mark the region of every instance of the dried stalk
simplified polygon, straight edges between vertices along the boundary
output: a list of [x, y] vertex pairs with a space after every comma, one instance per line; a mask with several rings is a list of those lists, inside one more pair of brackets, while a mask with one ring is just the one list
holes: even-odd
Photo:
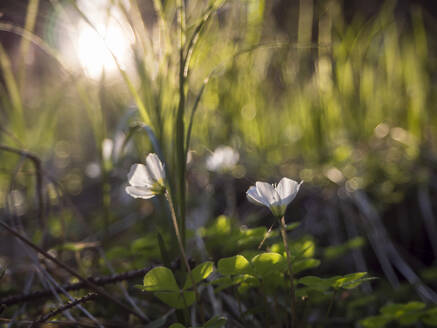
[[[93, 277], [93, 276], [87, 278], [87, 280], [99, 286], [103, 286], [109, 284], [113, 284], [121, 281], [130, 280], [142, 277], [153, 268], [153, 266], [150, 266], [137, 270], [130, 271], [119, 274], [108, 276]], [[25, 294], [19, 294], [0, 299], [0, 304], [7, 306], [15, 305], [16, 304], [30, 302], [38, 300], [42, 298], [49, 297], [52, 295], [52, 291], [48, 290], [42, 290], [34, 292]], [[54, 289], [58, 292], [62, 292], [62, 289], [66, 291], [74, 291], [89, 288], [84, 282], [77, 282], [79, 283], [66, 284], [60, 287]]]
[[39, 325], [45, 322], [52, 317], [53, 317], [61, 313], [74, 307], [79, 304], [84, 303], [95, 298], [96, 298], [97, 294], [95, 293], [90, 293], [80, 298], [75, 299], [57, 308], [42, 316], [37, 320], [32, 323], [31, 328]]
[[77, 278], [82, 282], [90, 289], [109, 300], [116, 304], [127, 312], [139, 317], [142, 321], [147, 322], [146, 318], [118, 300], [112, 296], [102, 288], [90, 281], [83, 277], [78, 272], [61, 262], [51, 255], [36, 245], [16, 231], [0, 220], [0, 225], [9, 232], [24, 243], [57, 265], [69, 273], [73, 276]]

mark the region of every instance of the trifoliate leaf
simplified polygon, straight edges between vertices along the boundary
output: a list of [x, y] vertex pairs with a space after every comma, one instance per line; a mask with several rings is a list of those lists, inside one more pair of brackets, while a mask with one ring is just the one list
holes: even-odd
[[179, 287], [173, 274], [171, 270], [165, 267], [161, 266], [162, 267], [156, 267], [151, 270], [146, 274], [144, 278], [143, 285], [144, 289], [143, 290], [152, 292], [157, 291], [170, 291], [179, 292]]
[[236, 255], [236, 256], [220, 259], [218, 262], [218, 271], [223, 275], [233, 275], [240, 274], [251, 273], [252, 270], [249, 262], [244, 256], [240, 255]]
[[333, 283], [334, 282], [339, 278], [341, 278], [339, 276], [335, 276], [330, 278], [322, 278], [315, 276], [306, 276], [300, 279], [299, 278], [298, 283], [302, 284], [308, 287], [309, 289], [320, 292], [324, 292], [330, 289]]
[[263, 253], [256, 256], [252, 259], [252, 264], [256, 273], [261, 276], [267, 276], [271, 271], [281, 272], [285, 271], [287, 267], [286, 261], [283, 256], [277, 253]]
[[[213, 262], [209, 261], [200, 264], [194, 268], [191, 272], [193, 278], [195, 283], [196, 284], [200, 283], [203, 280], [209, 277], [209, 275], [213, 272], [214, 268], [214, 266]], [[184, 285], [184, 290], [188, 289], [192, 287], [192, 281], [189, 275], [188, 274]]]
[[143, 291], [154, 292], [155, 296], [168, 305], [174, 308], [179, 309], [187, 307], [193, 304], [195, 300], [195, 294], [191, 291], [181, 291], [171, 270], [165, 267], [156, 267], [147, 273], [144, 278], [143, 287]]

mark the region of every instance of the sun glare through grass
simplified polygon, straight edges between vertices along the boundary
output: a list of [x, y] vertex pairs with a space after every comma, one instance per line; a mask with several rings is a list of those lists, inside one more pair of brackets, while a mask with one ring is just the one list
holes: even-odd
[[72, 34], [72, 38], [68, 42], [74, 43], [71, 45], [65, 45], [67, 55], [73, 57], [78, 66], [82, 68], [87, 76], [93, 78], [98, 78], [103, 71], [110, 74], [117, 70], [117, 62], [122, 68], [126, 68], [129, 64], [131, 57], [131, 46], [134, 41], [133, 34], [129, 27], [118, 6], [110, 6], [110, 1], [106, 0], [90, 1], [83, 0], [78, 2], [78, 7], [86, 16], [89, 20], [89, 23], [82, 18], [78, 21]]

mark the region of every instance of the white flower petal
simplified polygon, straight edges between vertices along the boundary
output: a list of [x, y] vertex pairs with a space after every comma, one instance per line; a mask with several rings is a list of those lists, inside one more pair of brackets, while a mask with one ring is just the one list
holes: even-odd
[[153, 183], [153, 181], [145, 165], [141, 164], [135, 164], [133, 165], [132, 165], [128, 174], [128, 180], [130, 185], [139, 187], [143, 187], [154, 184]]
[[302, 183], [302, 182], [298, 183], [295, 181], [291, 179], [285, 177], [280, 180], [280, 181], [277, 186], [276, 189], [281, 199], [281, 206], [287, 207], [294, 199], [296, 196]]
[[260, 181], [256, 182], [256, 188], [259, 196], [264, 199], [265, 202], [267, 202], [269, 207], [274, 206], [280, 204], [280, 197], [278, 193], [272, 185], [268, 183], [264, 182], [258, 182]]
[[269, 205], [267, 201], [266, 201], [259, 195], [255, 186], [252, 186], [247, 190], [246, 195], [249, 201], [256, 205], [264, 205], [268, 207], [269, 207]]
[[127, 186], [125, 189], [126, 192], [132, 197], [137, 198], [148, 199], [152, 198], [157, 194], [154, 192], [150, 189], [146, 187], [139, 187], [131, 186]]
[[154, 181], [158, 182], [158, 181], [166, 179], [165, 178], [165, 173], [163, 165], [158, 156], [154, 153], [151, 153], [147, 156], [146, 161], [146, 165], [149, 172]]
[[232, 169], [237, 163], [239, 159], [239, 153], [230, 146], [220, 146], [215, 149], [215, 151], [207, 158], [206, 163], [207, 169], [211, 171], [224, 171]]
[[206, 166], [209, 171], [216, 171], [218, 166], [217, 164], [217, 160], [214, 154], [210, 156], [209, 156], [206, 161]]

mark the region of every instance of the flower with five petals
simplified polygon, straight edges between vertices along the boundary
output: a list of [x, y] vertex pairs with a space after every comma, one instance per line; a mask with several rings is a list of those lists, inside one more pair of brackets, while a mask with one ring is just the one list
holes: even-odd
[[293, 201], [296, 196], [303, 181], [299, 183], [291, 179], [283, 177], [277, 185], [273, 185], [266, 182], [256, 182], [255, 186], [251, 186], [247, 191], [246, 194], [249, 201], [257, 205], [263, 205], [269, 208], [274, 216], [281, 217], [284, 215], [288, 205]]
[[165, 183], [165, 171], [163, 165], [158, 156], [154, 153], [149, 153], [146, 158], [146, 164], [136, 164], [132, 165], [128, 174], [128, 180], [130, 185], [125, 188], [126, 192], [131, 196], [135, 198], [149, 199], [159, 194], [163, 194], [166, 190]]

